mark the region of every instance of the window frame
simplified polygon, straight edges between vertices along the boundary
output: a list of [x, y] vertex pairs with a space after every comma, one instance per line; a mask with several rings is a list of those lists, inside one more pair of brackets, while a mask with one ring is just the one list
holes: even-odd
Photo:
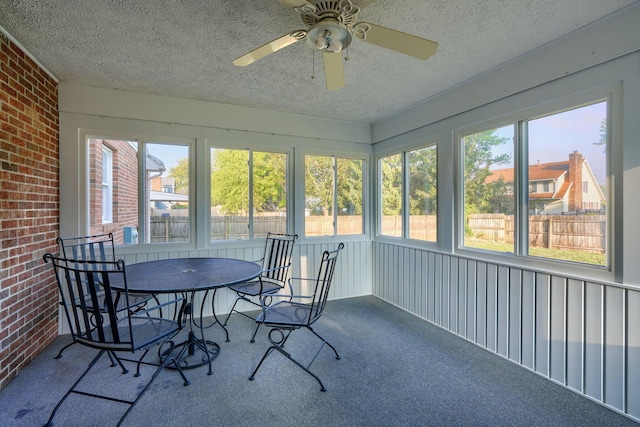
[[[331, 153], [320, 150], [304, 150], [297, 159], [302, 162], [301, 173], [296, 174], [296, 178], [301, 177], [302, 185], [299, 186], [299, 196], [301, 203], [296, 206], [299, 213], [300, 221], [299, 234], [305, 239], [321, 239], [334, 238], [338, 237], [343, 240], [355, 239], [368, 235], [368, 225], [369, 219], [367, 215], [369, 211], [368, 198], [369, 167], [368, 160], [368, 155], [364, 154], [347, 152]], [[307, 156], [333, 158], [333, 210], [332, 214], [333, 228], [333, 235], [311, 236], [306, 235], [306, 160]], [[338, 234], [338, 215], [337, 211], [338, 199], [338, 185], [337, 176], [338, 172], [337, 168], [339, 159], [348, 160], [362, 160], [362, 232], [355, 234]]]
[[[194, 232], [197, 218], [196, 193], [195, 179], [196, 175], [196, 152], [197, 146], [196, 139], [192, 138], [165, 135], [159, 136], [145, 133], [97, 130], [80, 128], [78, 142], [80, 146], [78, 151], [80, 156], [85, 157], [84, 170], [79, 176], [82, 197], [78, 199], [79, 206], [84, 206], [84, 224], [79, 225], [78, 234], [92, 234], [92, 228], [104, 225], [106, 232], [117, 226], [117, 210], [113, 215], [113, 221], [109, 223], [100, 223], [92, 222], [91, 205], [91, 197], [92, 185], [90, 181], [91, 161], [91, 152], [89, 146], [89, 140], [113, 141], [120, 141], [138, 144], [135, 150], [139, 153], [146, 143], [153, 144], [181, 145], [189, 147], [189, 220], [189, 239], [185, 242], [169, 242], [145, 243], [146, 235], [144, 228], [146, 206], [145, 193], [145, 175], [138, 173], [134, 183], [137, 193], [137, 243], [130, 243], [125, 245], [120, 242], [115, 243], [125, 253], [136, 252], [138, 248], [157, 248], [161, 250], [167, 247], [196, 247], [197, 233]], [[146, 156], [138, 155], [135, 163], [139, 171], [146, 168]], [[111, 161], [116, 161], [117, 151]], [[108, 147], [114, 152], [113, 147]], [[118, 231], [113, 231], [115, 235]]]
[[[110, 224], [114, 222], [113, 207], [113, 190], [114, 186], [113, 175], [113, 159], [114, 155], [112, 150], [103, 143], [102, 146], [102, 175], [101, 179], [102, 197], [102, 224]], [[106, 171], [106, 184], [105, 181], [105, 169]]]
[[[622, 257], [621, 253], [622, 239], [620, 227], [616, 227], [616, 222], [621, 222], [621, 209], [616, 209], [616, 201], [620, 199], [622, 188], [621, 177], [622, 158], [619, 150], [613, 147], [622, 145], [618, 132], [622, 115], [621, 88], [617, 83], [552, 100], [508, 114], [454, 129], [455, 159], [456, 193], [455, 202], [454, 253], [490, 261], [512, 263], [517, 260], [519, 266], [523, 260], [531, 267], [550, 272], [561, 271], [565, 274], [572, 270], [577, 276], [585, 274], [605, 280], [611, 280], [621, 276]], [[537, 257], [529, 254], [528, 240], [528, 146], [527, 141], [520, 141], [525, 133], [527, 122], [537, 119], [595, 104], [606, 101], [607, 141], [606, 147], [607, 217], [607, 226], [606, 246], [607, 264], [603, 266], [549, 258]], [[516, 132], [514, 138], [514, 166], [516, 170], [516, 180], [515, 243], [515, 250], [513, 254], [463, 246], [464, 232], [464, 150], [462, 138], [467, 135], [489, 129], [499, 128], [509, 124], [516, 126]], [[526, 179], [522, 179], [523, 170]]]
[[[286, 227], [287, 233], [292, 233], [293, 228], [292, 205], [294, 187], [292, 169], [293, 171], [293, 154], [291, 148], [284, 148], [254, 144], [243, 144], [242, 146], [224, 141], [210, 140], [204, 144], [205, 156], [204, 176], [206, 177], [204, 186], [206, 194], [205, 205], [206, 203], [205, 223], [204, 227], [205, 233], [204, 243], [205, 247], [210, 248], [216, 247], [226, 243], [249, 242], [265, 238], [263, 237], [254, 237], [254, 230], [253, 221], [254, 215], [253, 210], [253, 166], [254, 168], [253, 155], [254, 152], [265, 152], [279, 154], [284, 154], [286, 157], [285, 185], [286, 193]], [[211, 149], [246, 151], [248, 155], [247, 163], [247, 169], [249, 186], [248, 193], [248, 200], [249, 206], [247, 219], [248, 223], [249, 237], [246, 239], [229, 239], [211, 240], [211, 223], [212, 219], [211, 210], [211, 170], [212, 166], [211, 161]]]
[[[438, 212], [440, 211], [441, 201], [441, 191], [442, 185], [440, 165], [441, 163], [441, 146], [439, 138], [435, 137], [421, 139], [420, 142], [407, 145], [399, 149], [382, 151], [377, 153], [375, 157], [377, 185], [376, 198], [376, 238], [385, 239], [392, 241], [396, 241], [400, 240], [409, 242], [413, 245], [433, 247], [441, 245], [441, 219], [438, 213], [436, 215], [436, 241], [431, 240], [414, 239], [410, 237], [411, 232], [410, 227], [410, 182], [409, 153], [432, 147], [435, 147], [436, 153], [436, 169], [437, 191], [436, 197], [438, 206]], [[382, 208], [382, 177], [381, 162], [383, 158], [398, 155], [399, 153], [401, 157], [401, 172], [402, 176], [401, 191], [402, 199], [401, 203], [402, 207], [401, 217], [402, 225], [402, 231], [401, 236], [395, 236], [386, 234], [382, 234], [382, 219], [383, 215]]]

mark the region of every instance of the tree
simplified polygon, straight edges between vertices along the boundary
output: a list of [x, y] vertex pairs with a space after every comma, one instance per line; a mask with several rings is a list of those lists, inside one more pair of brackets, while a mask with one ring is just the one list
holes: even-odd
[[227, 214], [246, 215], [249, 209], [248, 202], [249, 183], [248, 168], [248, 150], [241, 150], [215, 149], [212, 151], [211, 192], [211, 200], [212, 206], [221, 206], [222, 211]]
[[431, 146], [408, 152], [409, 178], [409, 211], [410, 215], [427, 215], [437, 213], [437, 150], [435, 146]]
[[[216, 149], [212, 152], [211, 193], [212, 206], [220, 206], [223, 212], [228, 214], [247, 215], [249, 208], [249, 150]], [[253, 164], [253, 209], [257, 212], [274, 212], [286, 207], [286, 163], [287, 155], [282, 153], [258, 152], [251, 152]]]
[[395, 154], [397, 155], [387, 156], [380, 161], [382, 177], [382, 214], [396, 216], [402, 214], [402, 154]]
[[502, 212], [513, 208], [513, 202], [508, 208], [505, 199], [509, 197], [509, 189], [513, 184], [499, 180], [495, 182], [487, 182], [487, 178], [492, 174], [492, 168], [497, 165], [502, 165], [512, 162], [512, 153], [495, 153], [494, 148], [506, 143], [511, 139], [504, 137], [499, 137], [494, 129], [493, 130], [478, 133], [464, 137], [464, 185], [465, 225], [470, 214], [477, 213], [487, 213]]
[[607, 133], [607, 129], [606, 118], [600, 122], [600, 126], [599, 133], [600, 133], [599, 140], [598, 142], [594, 142], [593, 145], [600, 146], [605, 146], [604, 150], [602, 151], [606, 153]]
[[168, 176], [175, 179], [175, 192], [179, 194], [188, 194], [189, 187], [188, 182], [189, 172], [188, 165], [189, 167], [188, 158], [183, 158], [178, 161], [177, 165], [171, 168]]
[[[359, 159], [336, 158], [331, 156], [305, 156], [305, 207], [310, 210], [310, 215], [317, 215], [321, 214], [328, 216], [333, 214], [334, 191], [337, 191], [337, 210], [338, 214], [357, 215], [362, 215], [362, 198], [363, 190], [362, 185], [363, 161]], [[334, 184], [334, 167], [335, 169], [335, 180]]]
[[362, 215], [362, 204], [363, 190], [362, 186], [363, 180], [363, 161], [360, 159], [351, 159], [337, 158], [337, 194], [338, 212], [342, 214], [353, 215]]
[[333, 182], [334, 178], [333, 168], [334, 158], [326, 156], [305, 156], [305, 207], [310, 210], [310, 215], [315, 215], [322, 214], [326, 216], [332, 215], [333, 197], [334, 186]]
[[253, 152], [253, 191], [254, 189], [253, 199], [254, 209], [258, 212], [275, 212], [286, 207], [286, 178], [287, 164], [286, 166], [287, 155], [282, 153], [257, 152]]

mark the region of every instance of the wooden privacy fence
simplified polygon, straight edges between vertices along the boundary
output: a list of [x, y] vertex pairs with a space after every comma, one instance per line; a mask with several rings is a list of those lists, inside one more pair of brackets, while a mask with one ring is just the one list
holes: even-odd
[[[151, 227], [151, 243], [168, 242], [183, 242], [189, 239], [189, 218], [185, 216], [152, 216], [150, 221]], [[211, 240], [245, 239], [249, 237], [248, 222], [248, 216], [212, 216], [211, 221]], [[286, 217], [278, 215], [261, 215], [253, 218], [254, 228], [254, 237], [266, 236], [267, 232], [283, 234], [287, 232]], [[334, 234], [332, 217], [318, 216], [307, 216], [305, 220], [305, 236], [325, 236]], [[339, 215], [338, 220], [338, 234], [342, 235], [363, 233], [363, 220], [361, 215]]]
[[[410, 215], [409, 220], [409, 238], [413, 239], [429, 241], [437, 241], [437, 215]], [[402, 236], [402, 217], [398, 215], [386, 215], [382, 217], [381, 224], [381, 234], [388, 236]]]
[[[529, 247], [538, 247], [581, 251], [605, 254], [606, 246], [606, 215], [531, 215], [529, 219]], [[514, 228], [515, 224], [513, 215], [497, 214], [471, 214], [468, 219], [468, 229], [477, 239], [514, 243]]]
[[[529, 217], [529, 246], [537, 247], [605, 253], [606, 247], [606, 215], [534, 215]], [[474, 214], [469, 216], [467, 227], [474, 237], [479, 239], [510, 243], [514, 241], [514, 219], [512, 215], [496, 214]], [[152, 216], [151, 221], [151, 242], [182, 242], [189, 240], [189, 218], [185, 216]], [[247, 217], [237, 216], [213, 216], [211, 222], [211, 240], [246, 239], [249, 235]], [[415, 239], [433, 241], [437, 241], [437, 219], [435, 215], [410, 216], [410, 238]], [[255, 216], [254, 221], [254, 236], [265, 236], [267, 232], [286, 233], [286, 218], [282, 216]], [[320, 236], [333, 235], [333, 218], [322, 216], [306, 216], [305, 221], [305, 236]], [[338, 235], [362, 234], [362, 217], [358, 215], [338, 216]], [[402, 236], [402, 222], [400, 216], [383, 216], [382, 221], [382, 235]]]

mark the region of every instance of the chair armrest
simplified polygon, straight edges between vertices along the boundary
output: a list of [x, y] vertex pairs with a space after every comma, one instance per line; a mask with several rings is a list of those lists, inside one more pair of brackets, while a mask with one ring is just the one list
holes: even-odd
[[261, 307], [264, 310], [270, 306], [265, 301], [268, 297], [271, 301], [280, 299], [292, 301], [293, 300], [306, 300], [314, 299], [315, 285], [311, 291], [311, 294], [307, 294], [295, 293], [294, 291], [292, 282], [317, 282], [317, 278], [307, 278], [293, 277], [295, 278], [290, 278], [287, 282], [290, 293], [282, 293], [266, 294], [259, 299]]
[[271, 269], [262, 270], [261, 275], [267, 273], [283, 269], [290, 268], [291, 264], [290, 262], [289, 264], [282, 266], [270, 268]]
[[[174, 319], [182, 319], [186, 301], [185, 297], [179, 297], [169, 301], [150, 307], [137, 311], [133, 317], [138, 317], [141, 315], [150, 315], [148, 314], [155, 311], [159, 311], [161, 318], [162, 316], [162, 308], [172, 305], [176, 305], [176, 309]], [[178, 303], [181, 303], [179, 308], [177, 308]]]

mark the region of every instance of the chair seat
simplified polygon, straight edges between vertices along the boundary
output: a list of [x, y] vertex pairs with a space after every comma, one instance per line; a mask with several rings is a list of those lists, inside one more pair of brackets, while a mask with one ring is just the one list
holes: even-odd
[[[101, 345], [100, 348], [108, 348], [114, 351], [134, 351], [138, 349], [144, 348], [151, 344], [156, 343], [163, 338], [168, 337], [176, 333], [180, 328], [179, 324], [172, 320], [152, 317], [140, 316], [130, 316], [131, 322], [131, 331], [133, 334], [133, 341], [130, 333], [128, 320], [125, 318], [118, 321], [117, 326], [118, 335], [119, 339], [115, 339], [113, 328], [109, 326], [104, 328], [104, 332], [106, 340], [112, 342], [117, 342], [113, 344]], [[78, 336], [78, 341], [83, 343], [91, 347], [95, 347], [94, 343], [95, 339], [91, 340], [89, 336], [83, 337]], [[90, 332], [95, 334], [95, 331]]]
[[256, 319], [257, 322], [266, 324], [289, 325], [307, 325], [309, 322], [312, 306], [309, 304], [305, 304], [286, 301], [281, 301], [270, 306], [259, 315]]
[[234, 291], [245, 295], [252, 296], [257, 296], [262, 294], [266, 294], [273, 293], [278, 291], [283, 288], [280, 284], [272, 282], [266, 279], [262, 279], [262, 282], [258, 281], [258, 280], [247, 282], [241, 284], [229, 286], [230, 289]]

